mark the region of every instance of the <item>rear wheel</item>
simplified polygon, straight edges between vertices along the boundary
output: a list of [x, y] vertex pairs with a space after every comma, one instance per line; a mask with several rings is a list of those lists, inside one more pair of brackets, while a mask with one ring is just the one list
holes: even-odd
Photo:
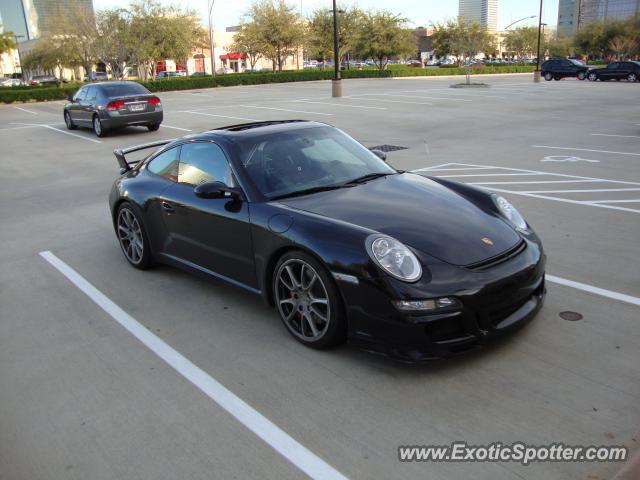
[[553, 76], [553, 78], [556, 82], [557, 81], [561, 80], [561, 76], [557, 74]]
[[142, 221], [138, 215], [133, 209], [130, 203], [126, 202], [119, 207], [116, 218], [116, 233], [123, 253], [128, 262], [133, 266], [140, 269], [146, 269], [150, 267], [152, 263], [152, 259], [149, 242], [143, 227]]
[[581, 71], [582, 72], [578, 72], [577, 78], [582, 81], [583, 80], [586, 78], [586, 73]]
[[99, 118], [98, 115], [94, 115], [93, 118], [92, 124], [94, 133], [99, 137], [104, 137], [106, 134], [106, 130], [103, 126], [102, 123]]
[[589, 74], [588, 72], [587, 79], [590, 81], [595, 82], [597, 79], [598, 81], [598, 76], [596, 73], [592, 72], [590, 72]]
[[337, 287], [325, 267], [312, 257], [302, 252], [292, 251], [280, 258], [274, 270], [273, 281], [274, 300], [282, 321], [289, 332], [299, 341], [309, 347], [320, 349], [332, 347], [344, 342], [346, 338], [346, 322]]
[[546, 72], [544, 75], [544, 79], [547, 81], [551, 81], [553, 79], [553, 75], [549, 72]]
[[149, 131], [155, 131], [159, 130], [160, 126], [160, 123], [150, 123], [152, 124], [148, 124], [147, 127]]
[[629, 73], [627, 77], [627, 81], [630, 82], [636, 82], [638, 79], [638, 77], [636, 73]]
[[77, 128], [77, 127], [73, 122], [72, 120], [69, 112], [65, 110], [64, 114], [64, 118], [67, 129], [72, 130], [78, 129]]

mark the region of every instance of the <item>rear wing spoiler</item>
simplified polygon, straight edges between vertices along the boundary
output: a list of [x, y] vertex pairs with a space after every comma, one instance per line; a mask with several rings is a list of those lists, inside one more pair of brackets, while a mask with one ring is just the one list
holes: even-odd
[[174, 138], [169, 140], [165, 140], [157, 141], [124, 148], [115, 149], [114, 154], [120, 166], [120, 173], [123, 174], [132, 169], [140, 160], [132, 161], [127, 161], [126, 156], [131, 153], [151, 148], [153, 148], [165, 145], [174, 141]]

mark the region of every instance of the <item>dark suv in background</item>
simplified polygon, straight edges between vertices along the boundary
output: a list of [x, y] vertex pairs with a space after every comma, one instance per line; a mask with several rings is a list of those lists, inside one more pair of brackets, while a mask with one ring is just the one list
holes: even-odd
[[111, 82], [101, 82], [82, 86], [65, 104], [63, 114], [67, 128], [71, 130], [80, 126], [92, 128], [95, 134], [99, 137], [105, 136], [108, 130], [132, 125], [145, 126], [151, 131], [158, 130], [163, 120], [163, 109], [160, 99], [143, 86], [135, 82], [127, 81], [113, 81]]
[[592, 81], [601, 80], [599, 81], [616, 80], [620, 80], [625, 79], [630, 82], [637, 82], [640, 78], [640, 62], [636, 61], [621, 61], [619, 62], [613, 62], [603, 68], [590, 69], [587, 75], [588, 80]]
[[541, 74], [546, 81], [555, 80], [559, 80], [566, 77], [574, 77], [583, 80], [587, 77], [588, 67], [580, 61], [573, 59], [551, 59], [544, 62], [541, 66]]

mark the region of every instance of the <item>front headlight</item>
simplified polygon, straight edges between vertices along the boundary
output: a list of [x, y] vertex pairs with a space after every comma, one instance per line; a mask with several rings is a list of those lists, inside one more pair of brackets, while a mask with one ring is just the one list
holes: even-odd
[[417, 258], [405, 245], [391, 237], [383, 235], [372, 235], [367, 238], [366, 245], [368, 252], [377, 265], [392, 276], [401, 280], [409, 282], [417, 281], [422, 275], [422, 268]]
[[528, 225], [522, 216], [514, 206], [503, 197], [497, 195], [493, 195], [493, 199], [496, 206], [502, 215], [514, 226], [519, 229], [524, 230], [528, 230]]

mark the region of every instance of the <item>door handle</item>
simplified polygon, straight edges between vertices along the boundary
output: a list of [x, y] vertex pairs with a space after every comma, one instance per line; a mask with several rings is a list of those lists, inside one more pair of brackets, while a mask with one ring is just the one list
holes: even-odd
[[174, 213], [175, 211], [175, 207], [174, 207], [170, 204], [168, 202], [162, 201], [161, 205], [162, 205], [163, 210], [168, 213]]

